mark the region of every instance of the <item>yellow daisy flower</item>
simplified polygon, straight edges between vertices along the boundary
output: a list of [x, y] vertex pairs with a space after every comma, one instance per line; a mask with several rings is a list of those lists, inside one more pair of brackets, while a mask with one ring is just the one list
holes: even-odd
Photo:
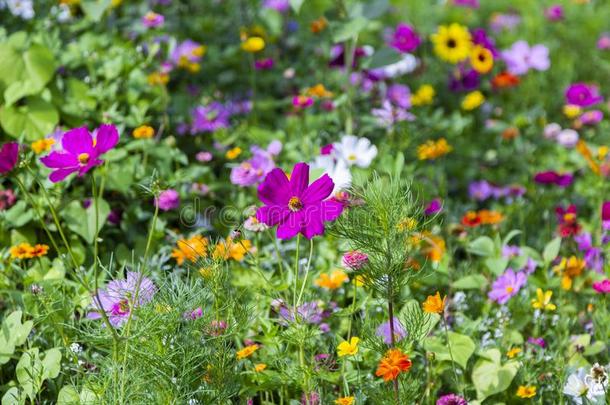
[[451, 25], [447, 26], [440, 25], [436, 34], [432, 34], [431, 39], [434, 45], [434, 50], [438, 57], [445, 61], [455, 64], [466, 59], [470, 56], [470, 52], [472, 45], [470, 33], [466, 27], [456, 23], [452, 23]]

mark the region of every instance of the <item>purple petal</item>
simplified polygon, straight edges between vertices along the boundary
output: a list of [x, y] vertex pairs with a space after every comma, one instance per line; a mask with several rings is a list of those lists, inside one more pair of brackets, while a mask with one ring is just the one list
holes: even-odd
[[285, 219], [283, 223], [278, 226], [276, 234], [279, 239], [289, 239], [295, 236], [300, 232], [302, 225], [302, 211], [298, 212], [290, 213]]
[[103, 124], [97, 129], [96, 136], [96, 142], [95, 147], [99, 155], [103, 154], [114, 147], [118, 143], [119, 139], [119, 135], [117, 130], [115, 126], [110, 124]]
[[270, 205], [261, 207], [257, 210], [256, 215], [257, 220], [269, 226], [273, 226], [277, 225], [285, 220], [291, 211], [285, 206], [274, 205]]
[[40, 160], [46, 167], [51, 168], [79, 167], [79, 162], [77, 156], [72, 154], [59, 152], [54, 151], [47, 156], [41, 158]]
[[93, 139], [86, 127], [79, 127], [71, 130], [65, 133], [62, 138], [62, 143], [63, 149], [72, 154], [77, 155], [82, 153], [86, 153], [93, 154]]
[[301, 196], [306, 189], [309, 183], [309, 165], [305, 163], [301, 162], [296, 164], [291, 174], [290, 182], [290, 186], [293, 196]]
[[331, 194], [334, 187], [334, 183], [328, 175], [329, 174], [325, 174], [315, 181], [308, 187], [305, 190], [302, 194], [301, 198], [303, 202], [309, 204], [316, 203], [325, 199]]
[[19, 145], [15, 141], [10, 143], [4, 144], [0, 150], [0, 174], [7, 173], [13, 169], [17, 162], [19, 151]]
[[324, 232], [324, 226], [321, 218], [319, 214], [317, 215], [312, 215], [307, 217], [305, 223], [302, 228], [302, 232], [304, 236], [308, 239], [310, 239], [317, 235], [322, 235]]
[[70, 174], [78, 171], [78, 168], [61, 168], [63, 169], [58, 169], [54, 171], [50, 174], [49, 179], [54, 183], [56, 183], [65, 179]]
[[258, 198], [264, 203], [268, 205], [287, 205], [290, 198], [291, 199], [289, 182], [284, 172], [280, 168], [276, 168], [268, 174], [263, 182], [258, 188]]
[[321, 201], [321, 215], [323, 221], [332, 221], [339, 217], [344, 209], [344, 205], [338, 201], [330, 199], [332, 200]]

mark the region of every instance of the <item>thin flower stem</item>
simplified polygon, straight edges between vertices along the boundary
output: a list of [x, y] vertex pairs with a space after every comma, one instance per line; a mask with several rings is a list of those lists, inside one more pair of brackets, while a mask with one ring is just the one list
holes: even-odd
[[313, 252], [313, 239], [310, 239], [310, 249], [307, 264], [306, 266], [304, 280], [301, 286], [301, 287], [297, 300], [296, 305], [297, 309], [301, 302], [302, 296], [308, 279], [308, 275], [310, 268]]
[[294, 318], [296, 322], [297, 316], [297, 310], [296, 306], [297, 294], [298, 283], [299, 263], [299, 254], [300, 238], [300, 234], [297, 235], [295, 254], [294, 265], [294, 281], [293, 302]]
[[[391, 340], [391, 346], [395, 348], [395, 329], [394, 322], [393, 299], [393, 288], [392, 277], [390, 274], [388, 277], [388, 310], [390, 330]], [[399, 391], [398, 380], [394, 378], [393, 383], [394, 393], [395, 397], [395, 401], [397, 405], [399, 404]]]
[[267, 230], [267, 234], [268, 233], [270, 238], [274, 241], [274, 247], [276, 252], [279, 270], [280, 272], [280, 280], [283, 281], [283, 262], [279, 245], [278, 239], [272, 235], [268, 228]]
[[354, 281], [354, 287], [352, 303], [351, 308], [349, 321], [348, 326], [348, 333], [347, 338], [348, 342], [351, 338], [352, 328], [353, 319], [355, 312], [357, 297], [357, 285]]
[[456, 386], [461, 394], [463, 394], [463, 390], [459, 381], [455, 366], [455, 363], [452, 351], [452, 349], [448, 333], [448, 326], [443, 313], [442, 315], [443, 323], [449, 352], [452, 365], [452, 369], [455, 380]]

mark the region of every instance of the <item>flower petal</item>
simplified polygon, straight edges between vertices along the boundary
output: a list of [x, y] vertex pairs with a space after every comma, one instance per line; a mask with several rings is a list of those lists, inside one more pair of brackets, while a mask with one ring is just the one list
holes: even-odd
[[96, 139], [95, 148], [100, 156], [101, 155], [114, 147], [118, 143], [119, 139], [119, 135], [117, 130], [115, 126], [110, 124], [102, 124], [97, 130], [96, 135]]
[[332, 192], [334, 187], [334, 183], [328, 174], [324, 174], [324, 175], [315, 181], [308, 187], [304, 191], [301, 196], [302, 201], [307, 204], [311, 204], [319, 202], [327, 198]]
[[51, 182], [56, 183], [65, 179], [70, 174], [78, 171], [78, 168], [74, 167], [72, 168], [61, 168], [54, 171], [50, 174], [49, 179]]
[[257, 210], [256, 215], [257, 220], [269, 226], [274, 226], [285, 221], [287, 217], [290, 213], [290, 210], [285, 206], [271, 205], [261, 207]]
[[330, 199], [330, 200], [322, 201], [321, 206], [321, 216], [323, 221], [332, 221], [339, 217], [344, 209], [344, 205], [338, 201]]
[[297, 235], [301, 231], [302, 225], [302, 211], [300, 212], [290, 213], [285, 219], [283, 223], [278, 226], [276, 234], [279, 239], [289, 239]]
[[268, 174], [263, 182], [258, 186], [258, 198], [264, 203], [268, 205], [287, 205], [290, 198], [290, 187], [289, 182], [284, 172], [280, 168], [276, 168]]
[[72, 154], [77, 155], [82, 153], [86, 153], [93, 154], [93, 139], [91, 135], [86, 127], [79, 127], [71, 130], [65, 133], [62, 138], [62, 146], [64, 150]]
[[301, 197], [302, 194], [306, 189], [309, 183], [309, 164], [301, 162], [296, 164], [291, 174], [290, 181], [290, 186], [293, 196]]

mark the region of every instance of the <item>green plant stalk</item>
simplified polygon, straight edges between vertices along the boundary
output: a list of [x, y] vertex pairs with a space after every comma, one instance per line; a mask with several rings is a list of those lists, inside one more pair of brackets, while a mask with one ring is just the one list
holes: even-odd
[[444, 327], [445, 334], [447, 341], [448, 348], [450, 356], [452, 369], [456, 385], [461, 395], [462, 393], [463, 395], [463, 389], [462, 389], [460, 381], [459, 381], [455, 367], [455, 363], [452, 351], [451, 343], [450, 342], [448, 332], [448, 328], [446, 320], [444, 316], [444, 314], [442, 314], [443, 323]]
[[294, 318], [296, 322], [297, 316], [297, 311], [296, 307], [297, 295], [298, 282], [299, 264], [298, 265], [299, 259], [300, 234], [300, 232], [297, 236], [295, 253], [294, 266], [294, 281], [293, 300], [293, 304]]
[[[313, 239], [310, 239], [310, 249], [307, 264], [306, 266], [304, 279], [301, 285], [301, 287], [296, 303], [296, 307], [297, 309], [300, 305], [301, 301], [308, 278], [308, 274], [311, 266], [311, 262], [313, 253]], [[297, 268], [298, 270], [298, 266], [297, 264]]]
[[[393, 299], [393, 289], [392, 276], [388, 274], [388, 310], [389, 320], [391, 339], [391, 346], [395, 348], [395, 329], [394, 322]], [[399, 391], [398, 380], [394, 378], [393, 385], [396, 405], [400, 404], [400, 396]]]

